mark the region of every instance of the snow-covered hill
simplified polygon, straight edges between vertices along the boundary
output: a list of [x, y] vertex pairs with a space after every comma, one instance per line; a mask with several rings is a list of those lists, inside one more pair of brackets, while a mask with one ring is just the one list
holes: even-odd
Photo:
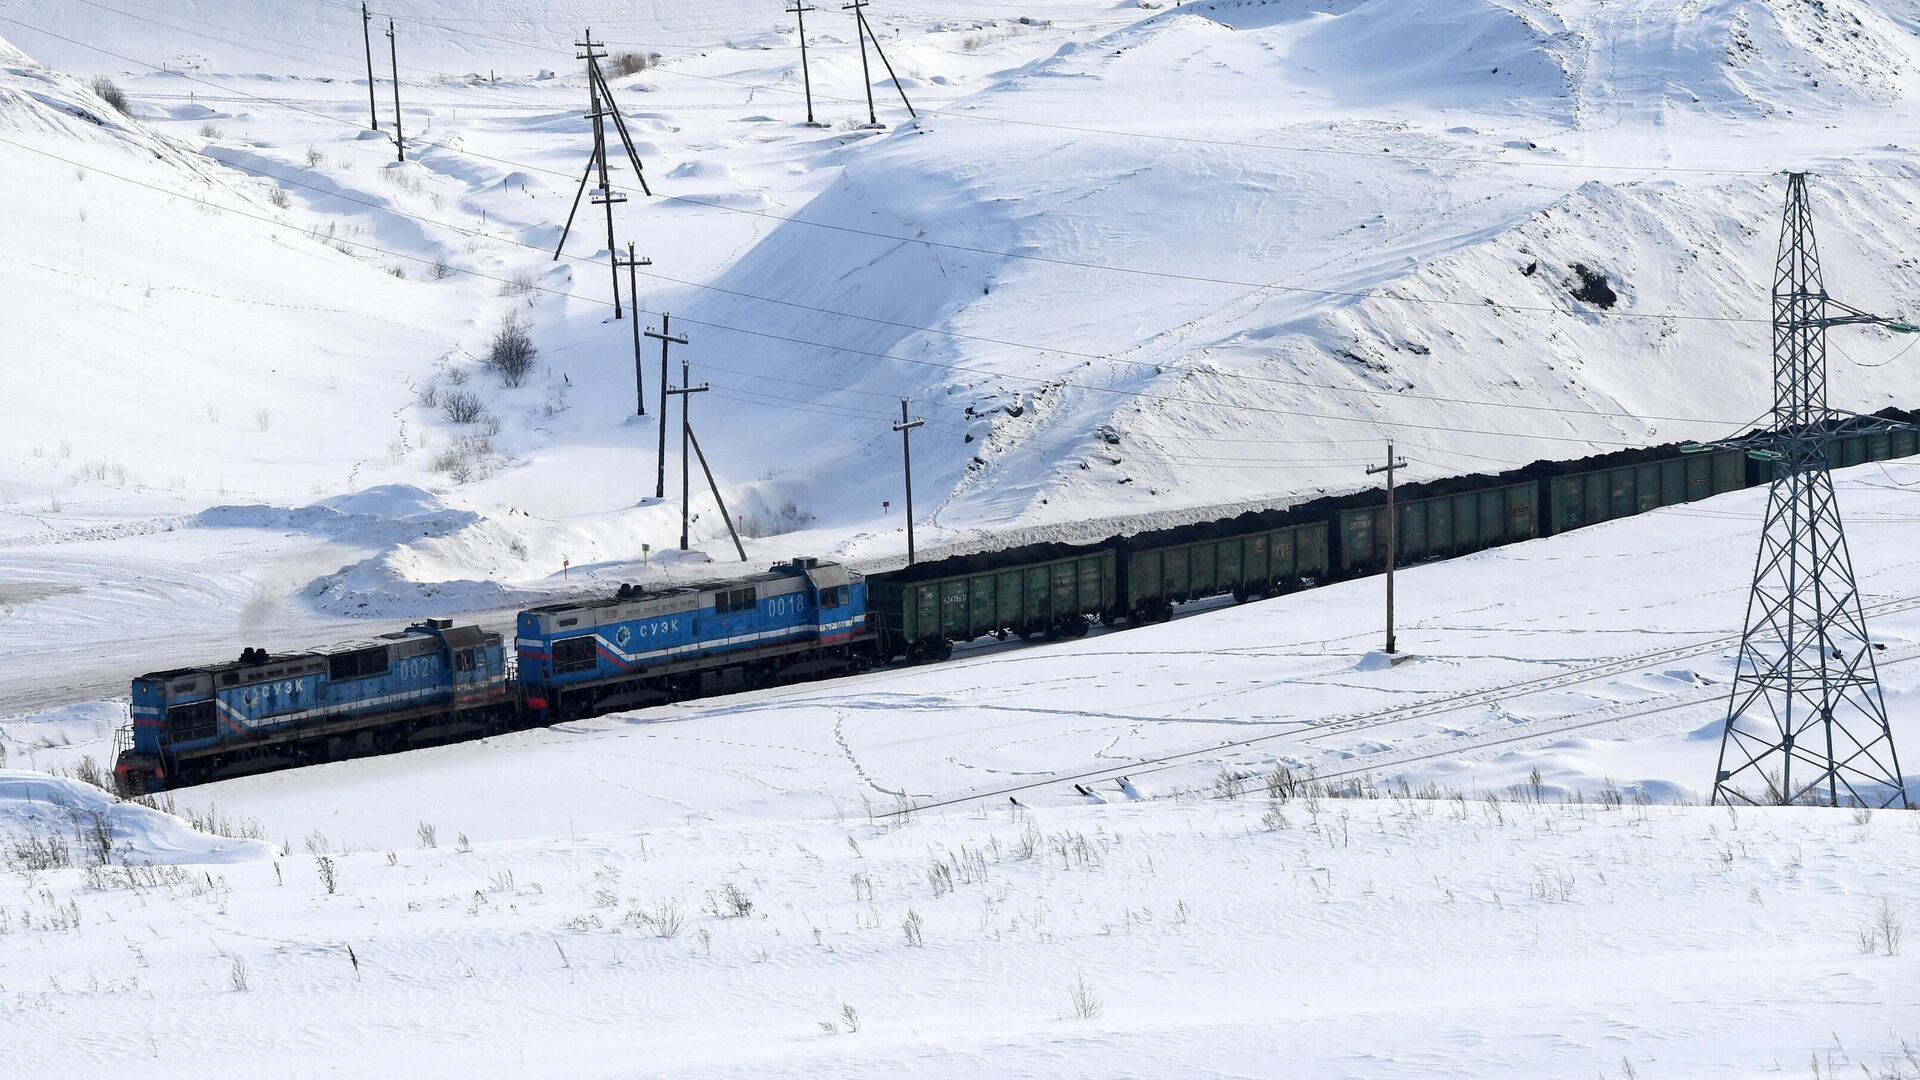
[[[1131, 520], [1360, 486], [1359, 466], [1390, 436], [1431, 476], [1717, 432], [1759, 413], [1766, 391], [1764, 300], [1782, 167], [1821, 169], [1820, 224], [1835, 291], [1870, 309], [1913, 310], [1915, 285], [1887, 236], [1911, 224], [1913, 16], [1902, 5], [1724, 0], [1675, 13], [1659, 3], [1206, 1], [1157, 10], [1058, 0], [962, 19], [913, 3], [873, 10], [890, 58], [922, 116], [907, 120], [880, 68], [876, 93], [894, 131], [864, 132], [857, 49], [840, 17], [811, 24], [817, 111], [841, 129], [802, 128], [796, 42], [782, 15], [739, 4], [523, 5], [508, 11], [396, 5], [413, 152], [404, 167], [365, 125], [356, 12], [340, 5], [242, 5], [161, 11], [114, 0], [80, 6], [27, 1], [9, 6], [5, 34], [66, 68], [118, 77], [141, 120], [124, 122], [77, 83], [13, 58], [2, 152], [34, 191], [11, 263], [21, 354], [43, 357], [17, 385], [24, 419], [0, 446], [9, 532], [21, 539], [143, 528], [225, 502], [293, 506], [398, 483], [472, 519], [467, 526], [336, 552], [336, 576], [309, 574], [299, 588], [340, 614], [499, 603], [572, 583], [561, 563], [632, 577], [640, 544], [666, 549], [678, 533], [675, 507], [652, 502], [653, 424], [634, 417], [628, 327], [607, 321], [603, 228], [587, 208], [561, 262], [550, 261], [587, 141], [570, 39], [590, 25], [616, 49], [661, 53], [654, 68], [616, 81], [660, 198], [627, 204], [616, 230], [653, 257], [641, 302], [692, 335], [703, 440], [760, 558], [795, 549], [888, 558], [901, 542], [891, 417], [903, 396], [930, 421], [916, 445], [923, 545], [1032, 528], [1090, 535]], [[1920, 400], [1911, 365], [1877, 367], [1895, 348], [1868, 334], [1843, 341], [1834, 400], [1861, 408]], [[506, 313], [521, 312], [547, 356], [531, 386], [502, 391], [472, 361]], [[477, 393], [491, 419], [455, 425], [438, 402], [446, 392]], [[706, 497], [694, 532], [709, 549], [724, 535]]]
[[[589, 575], [639, 577], [639, 547], [672, 545], [678, 508], [653, 501], [654, 418], [635, 418], [628, 324], [609, 321], [604, 225], [587, 206], [560, 261], [551, 260], [588, 141], [571, 38], [585, 30], [659, 61], [615, 82], [659, 197], [622, 206], [615, 233], [653, 257], [640, 301], [692, 335], [700, 434], [759, 559], [800, 549], [886, 560], [902, 545], [893, 417], [903, 396], [929, 421], [915, 448], [923, 546], [1031, 530], [1090, 536], [1133, 521], [1361, 486], [1360, 466], [1393, 437], [1427, 476], [1722, 432], [1761, 412], [1767, 390], [1765, 301], [1782, 167], [1817, 169], [1822, 244], [1835, 293], [1873, 310], [1920, 309], [1903, 253], [1883, 240], [1913, 224], [1915, 15], [1899, 3], [1715, 0], [1676, 15], [1666, 3], [1218, 0], [1157, 9], [1057, 0], [963, 17], [909, 2], [872, 10], [890, 60], [921, 115], [909, 122], [880, 66], [875, 92], [892, 130], [865, 131], [857, 49], [843, 15], [810, 23], [817, 112], [838, 128], [805, 128], [795, 37], [780, 13], [732, 4], [397, 5], [411, 160], [393, 163], [388, 132], [367, 132], [357, 13], [344, 5], [239, 5], [162, 11], [115, 0], [80, 6], [21, 0], [0, 31], [62, 67], [119, 78], [140, 121], [106, 115], [87, 89], [17, 57], [7, 65], [6, 155], [33, 192], [9, 275], [22, 354], [45, 357], [18, 386], [25, 421], [0, 438], [8, 532], [20, 539], [142, 528], [226, 502], [294, 507], [384, 486], [420, 490], [468, 524], [335, 552], [335, 575], [309, 574], [296, 590], [340, 615], [511, 603]], [[1883, 337], [1853, 332], [1835, 359], [1835, 403], [1863, 409], [1920, 400], [1920, 380]], [[474, 361], [509, 312], [529, 324], [546, 357], [529, 386], [503, 390]], [[447, 419], [445, 395], [475, 393], [486, 413], [477, 427]], [[725, 545], [717, 509], [703, 496], [694, 532], [709, 551]]]

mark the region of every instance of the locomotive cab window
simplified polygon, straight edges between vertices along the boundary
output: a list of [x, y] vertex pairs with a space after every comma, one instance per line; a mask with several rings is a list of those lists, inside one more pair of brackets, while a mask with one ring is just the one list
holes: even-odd
[[597, 664], [597, 644], [594, 636], [587, 635], [554, 641], [552, 657], [555, 674], [594, 669]]
[[455, 655], [456, 670], [460, 672], [469, 672], [475, 669], [475, 650], [460, 650]]
[[720, 591], [715, 594], [715, 614], [727, 614], [754, 610], [757, 604], [756, 591], [754, 587], [749, 586], [741, 588]]
[[831, 608], [845, 605], [848, 601], [849, 587], [844, 585], [831, 587], [820, 590], [819, 605], [824, 608]]

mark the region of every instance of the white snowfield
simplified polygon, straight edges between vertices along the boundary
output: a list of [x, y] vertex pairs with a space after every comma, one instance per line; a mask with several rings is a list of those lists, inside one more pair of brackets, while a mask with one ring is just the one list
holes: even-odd
[[[0, 7], [0, 165], [8, 192], [0, 328], [0, 1076], [591, 1076], [1878, 1077], [1920, 1079], [1920, 882], [1913, 812], [1705, 808], [1764, 492], [1746, 492], [1400, 574], [1402, 664], [1382, 658], [1377, 578], [1055, 644], [975, 643], [948, 663], [601, 718], [469, 744], [224, 782], [136, 806], [80, 781], [108, 762], [130, 675], [264, 647], [283, 652], [447, 614], [500, 626], [520, 606], [617, 582], [711, 577], [736, 564], [713, 497], [695, 490], [692, 551], [679, 552], [678, 443], [656, 456], [659, 351], [646, 342], [646, 418], [636, 417], [631, 321], [612, 319], [605, 216], [588, 204], [553, 258], [590, 144], [578, 34], [647, 63], [611, 80], [655, 197], [616, 158], [616, 246], [638, 245], [640, 326], [687, 334], [696, 428], [755, 567], [799, 553], [882, 567], [903, 557], [899, 400], [910, 409], [921, 552], [1105, 535], [1361, 488], [1391, 438], [1421, 479], [1739, 431], [1768, 404], [1768, 287], [1786, 168], [1810, 169], [1828, 289], [1866, 311], [1920, 316], [1911, 252], [1920, 192], [1920, 14], [1903, 0], [1217, 0], [1148, 6], [1104, 0], [877, 0], [866, 10], [918, 118], [874, 59], [872, 129], [850, 16], [827, 4], [807, 22], [816, 118], [809, 128], [792, 18], [769, 0], [386, 0], [373, 27], [380, 132], [370, 131], [358, 5], [340, 0], [14, 0]], [[1840, 495], [1911, 791], [1920, 747], [1920, 568], [1907, 537], [1920, 512], [1913, 461], [1845, 472]], [[1835, 407], [1920, 406], [1920, 362], [1878, 329], [1832, 334]], [[482, 362], [506, 318], [527, 328], [541, 358], [518, 387]], [[386, 20], [395, 22], [408, 161], [394, 162]], [[99, 74], [126, 92], [128, 117], [86, 84]], [[1284, 785], [1309, 773], [1352, 797]]]
[[[40, 804], [86, 790], [39, 774], [6, 773], [0, 902], [5, 1018], [35, 1075], [147, 1074], [793, 1076], [1754, 1076], [1863, 1065], [1910, 1077], [1904, 1047], [1920, 1041], [1920, 972], [1896, 939], [1920, 916], [1913, 870], [1920, 832], [1913, 812], [1699, 807], [1712, 771], [1759, 492], [1752, 491], [1401, 574], [1403, 665], [1379, 663], [1374, 579], [1067, 642], [983, 647], [948, 664], [626, 714], [479, 742], [207, 785], [159, 801], [188, 820], [274, 845], [269, 852], [204, 870], [151, 850], [134, 807], [105, 868], [88, 869], [89, 817]], [[1920, 746], [1911, 703], [1920, 673], [1920, 567], [1903, 537], [1920, 510], [1908, 461], [1853, 470], [1841, 485], [1899, 740]], [[118, 708], [100, 704], [0, 722], [12, 765], [66, 769], [103, 750]], [[1375, 797], [1269, 796], [1268, 779], [1281, 764]], [[27, 870], [32, 841], [64, 823], [76, 869]]]

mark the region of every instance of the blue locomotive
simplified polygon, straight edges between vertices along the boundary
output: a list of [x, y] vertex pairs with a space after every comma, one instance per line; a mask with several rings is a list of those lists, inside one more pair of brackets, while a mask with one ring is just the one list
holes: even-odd
[[450, 620], [434, 619], [370, 640], [343, 644], [324, 650], [283, 656], [250, 647], [234, 662], [149, 673], [132, 681], [131, 728], [124, 732], [114, 768], [122, 792], [136, 793], [272, 769], [464, 738], [505, 727], [516, 716], [515, 699], [501, 635], [475, 626], [454, 626]]
[[501, 634], [436, 618], [371, 640], [288, 656], [247, 648], [235, 662], [151, 673], [132, 681], [131, 726], [122, 733], [114, 770], [121, 791], [134, 794], [265, 770], [422, 746], [627, 707], [865, 669], [875, 654], [863, 578], [838, 564], [802, 558], [740, 580], [652, 589], [623, 585], [612, 597], [533, 608], [518, 615], [517, 657], [505, 654]]
[[724, 582], [653, 589], [624, 586], [610, 598], [545, 606], [519, 613], [516, 639], [520, 683], [532, 721], [541, 722], [755, 687], [863, 668], [872, 653], [864, 579], [841, 565], [804, 558], [776, 565], [764, 574]]

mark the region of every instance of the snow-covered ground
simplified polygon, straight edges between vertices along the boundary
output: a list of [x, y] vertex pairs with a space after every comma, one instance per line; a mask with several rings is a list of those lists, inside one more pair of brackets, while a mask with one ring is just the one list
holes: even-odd
[[[965, 1076], [1804, 1076], [1811, 1058], [1846, 1075], [1898, 1053], [1920, 1014], [1911, 956], [1860, 951], [1882, 898], [1898, 920], [1918, 917], [1909, 869], [1920, 852], [1912, 815], [1821, 812], [1402, 799], [1268, 803], [1255, 799], [1023, 811], [1011, 807], [898, 821], [846, 819], [631, 829], [608, 822], [537, 840], [464, 845], [442, 816], [425, 848], [412, 821], [392, 849], [329, 854], [326, 837], [296, 838], [293, 853], [209, 866], [160, 859], [149, 869], [46, 870], [0, 882], [5, 1031], [17, 1074], [40, 1076]], [[150, 814], [122, 813], [109, 824], [122, 853], [146, 855]], [[1, 774], [12, 820], [23, 812], [13, 774]]]
[[[818, 127], [805, 126], [797, 40], [778, 3], [392, 0], [376, 16], [397, 26], [409, 161], [392, 161], [390, 82], [374, 88], [383, 131], [368, 132], [357, 6], [330, 0], [7, 0], [0, 23], [0, 159], [12, 198], [0, 271], [0, 653], [0, 1036], [7, 1075], [786, 1075], [1679, 1076], [1920, 1072], [1920, 974], [1862, 931], [1920, 920], [1913, 813], [1704, 808], [1763, 493], [1751, 491], [1401, 574], [1401, 665], [1378, 656], [1379, 582], [1363, 580], [1054, 645], [975, 644], [947, 664], [654, 709], [452, 747], [207, 785], [150, 808], [115, 802], [69, 777], [105, 763], [135, 671], [344, 638], [430, 613], [501, 622], [520, 605], [617, 580], [714, 574], [732, 561], [715, 505], [696, 495], [695, 551], [677, 553], [678, 506], [654, 497], [657, 385], [634, 418], [631, 323], [611, 320], [604, 219], [585, 206], [561, 259], [552, 257], [589, 146], [575, 35], [658, 59], [613, 83], [658, 197], [642, 199], [622, 166], [616, 244], [638, 243], [643, 326], [670, 310], [702, 394], [693, 416], [755, 564], [802, 552], [884, 566], [904, 550], [893, 418], [910, 398], [922, 550], [1099, 534], [1360, 487], [1389, 437], [1430, 477], [1726, 432], [1762, 412], [1780, 168], [1811, 168], [1829, 288], [1885, 314], [1920, 313], [1913, 263], [1920, 14], [1902, 0], [1211, 0], [1181, 5], [879, 0], [868, 10], [919, 119], [875, 65], [882, 129], [869, 129], [851, 21], [830, 4], [808, 23]], [[1920, 473], [1902, 461], [1848, 471], [1840, 487], [1898, 741], [1920, 745], [1920, 566], [1904, 537], [1920, 514]], [[1920, 372], [1884, 334], [1834, 333], [1835, 406], [1920, 405]], [[507, 388], [479, 360], [509, 315], [543, 351], [526, 384]], [[1377, 798], [1267, 797], [1280, 766]], [[129, 94], [130, 119], [85, 86], [100, 73]], [[484, 413], [458, 423], [445, 402], [465, 393]]]
[[[1918, 919], [1915, 814], [1805, 808], [1731, 812], [1696, 804], [1712, 770], [1759, 492], [1747, 492], [1401, 574], [1403, 664], [1383, 665], [1375, 647], [1378, 581], [1358, 581], [1075, 642], [980, 648], [945, 665], [654, 709], [469, 744], [213, 784], [166, 797], [163, 808], [243, 841], [183, 840], [177, 820], [35, 771], [2, 774], [0, 813], [14, 872], [0, 877], [0, 983], [27, 1067], [52, 1076], [137, 1066], [146, 1073], [407, 1075], [478, 1068], [499, 1075], [924, 1075], [1739, 1076], [1884, 1061], [1920, 1038], [1920, 977], [1909, 956], [1862, 952], [1861, 932]], [[1920, 565], [1903, 536], [1920, 511], [1911, 462], [1853, 469], [1841, 484], [1899, 740], [1913, 746], [1920, 657]], [[101, 751], [119, 707], [102, 702], [3, 721], [10, 764], [66, 772]], [[1269, 797], [1278, 767], [1358, 789], [1355, 798]], [[33, 836], [65, 838], [77, 868], [29, 870]], [[116, 860], [155, 869], [86, 869], [98, 808]], [[1102, 1008], [1077, 1016], [1074, 989], [1084, 985]]]

